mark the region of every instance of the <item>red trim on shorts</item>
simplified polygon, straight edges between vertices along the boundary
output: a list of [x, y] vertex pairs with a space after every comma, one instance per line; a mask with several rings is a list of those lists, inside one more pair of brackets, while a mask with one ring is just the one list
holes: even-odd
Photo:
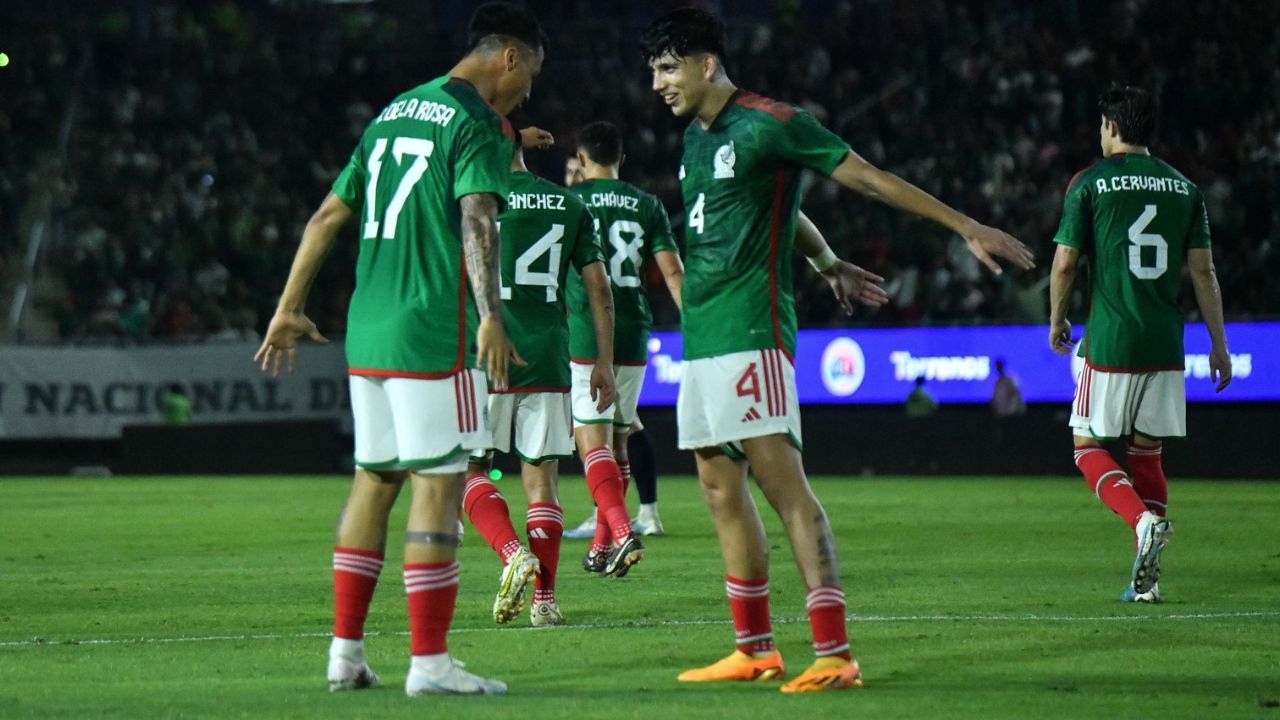
[[491, 390], [490, 394], [498, 395], [515, 394], [550, 393], [566, 393], [570, 392], [570, 388], [566, 387], [546, 386], [531, 386], [529, 387], [516, 387], [505, 390]]
[[361, 376], [387, 378], [400, 378], [433, 380], [444, 379], [457, 374], [457, 370], [435, 373], [422, 373], [406, 371], [362, 368], [348, 368], [348, 374], [354, 376]]
[[457, 424], [459, 432], [463, 434], [465, 422], [463, 414], [463, 397], [461, 389], [461, 380], [459, 375], [454, 375], [455, 395], [455, 406], [457, 418]]
[[780, 400], [780, 416], [786, 416], [788, 408], [787, 403], [787, 390], [785, 382], [785, 375], [780, 356], [783, 354], [780, 350], [775, 358], [775, 370], [777, 377]]
[[[647, 366], [647, 361], [615, 361], [613, 366], [639, 367], [643, 367]], [[587, 365], [592, 365], [596, 364], [596, 359], [571, 358], [570, 362], [574, 364]]]
[[1085, 358], [1085, 365], [1093, 369], [1109, 373], [1126, 374], [1141, 374], [1153, 372], [1172, 371], [1185, 372], [1185, 365], [1181, 363], [1175, 365], [1143, 367], [1139, 368], [1115, 368], [1097, 365]]
[[760, 350], [761, 364], [761, 370], [764, 377], [765, 395], [767, 410], [770, 417], [775, 416], [775, 403], [773, 386], [772, 381], [772, 374], [770, 370], [770, 350]]
[[471, 433], [476, 431], [478, 427], [478, 414], [476, 408], [476, 392], [473, 374], [469, 372], [462, 372], [467, 389], [467, 404], [470, 421], [467, 432]]
[[784, 169], [779, 169], [776, 174], [770, 233], [769, 269], [770, 285], [770, 308], [776, 346], [790, 359], [791, 355], [787, 350], [781, 334], [778, 303], [778, 279], [777, 275], [778, 249], [778, 241], [780, 230], [782, 205], [785, 182], [785, 173]]

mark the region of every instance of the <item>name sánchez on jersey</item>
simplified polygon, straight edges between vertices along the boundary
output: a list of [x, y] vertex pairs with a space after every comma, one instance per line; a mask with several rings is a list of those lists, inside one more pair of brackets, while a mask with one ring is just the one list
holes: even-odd
[[394, 102], [386, 107], [374, 122], [378, 123], [405, 118], [447, 126], [457, 112], [456, 108], [432, 101], [420, 101], [413, 98]]
[[552, 194], [518, 193], [513, 192], [508, 195], [508, 210], [565, 210], [565, 196]]
[[1175, 192], [1182, 195], [1190, 195], [1190, 186], [1188, 182], [1171, 178], [1157, 177], [1138, 175], [1122, 175], [1106, 178], [1100, 178], [1095, 181], [1095, 187], [1099, 193], [1103, 193], [1115, 191], [1142, 191]]
[[619, 194], [614, 192], [601, 192], [599, 193], [589, 193], [587, 203], [590, 207], [603, 208], [618, 208], [633, 211], [638, 211], [639, 198]]

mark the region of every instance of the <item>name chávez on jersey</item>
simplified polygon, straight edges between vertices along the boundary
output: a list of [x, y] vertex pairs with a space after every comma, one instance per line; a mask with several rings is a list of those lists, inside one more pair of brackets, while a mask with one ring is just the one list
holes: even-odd
[[1174, 192], [1185, 196], [1190, 194], [1190, 184], [1185, 181], [1172, 178], [1147, 176], [1143, 175], [1115, 175], [1109, 177], [1095, 179], [1095, 185], [1097, 192], [1102, 193], [1117, 191], [1141, 191]]
[[598, 208], [617, 208], [632, 211], [638, 211], [639, 198], [612, 192], [590, 193], [584, 197], [589, 207]]
[[530, 193], [513, 193], [508, 194], [508, 210], [566, 210], [565, 201], [565, 196], [561, 195]]
[[405, 118], [447, 126], [457, 112], [455, 108], [439, 103], [411, 98], [394, 102], [384, 109], [375, 120], [373, 124]]

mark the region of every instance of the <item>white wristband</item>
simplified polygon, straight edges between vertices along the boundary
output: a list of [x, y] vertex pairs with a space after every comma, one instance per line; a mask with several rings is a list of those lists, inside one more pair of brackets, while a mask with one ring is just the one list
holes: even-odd
[[824, 251], [817, 256], [807, 258], [812, 267], [817, 271], [821, 273], [826, 271], [836, 264], [838, 258], [834, 252], [828, 246]]

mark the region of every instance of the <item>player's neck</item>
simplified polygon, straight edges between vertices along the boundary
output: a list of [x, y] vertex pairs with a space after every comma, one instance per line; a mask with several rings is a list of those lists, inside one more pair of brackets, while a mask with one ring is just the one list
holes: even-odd
[[477, 93], [490, 105], [494, 105], [496, 99], [497, 83], [486, 70], [483, 64], [472, 56], [467, 56], [457, 63], [448, 73], [449, 77], [465, 81], [473, 86]]
[[698, 121], [704, 129], [708, 129], [721, 112], [732, 96], [738, 89], [727, 77], [723, 77], [713, 82], [712, 87], [708, 89], [707, 93], [696, 115]]
[[610, 166], [598, 165], [593, 163], [588, 165], [583, 168], [583, 176], [584, 180], [617, 180], [621, 178], [618, 166]]
[[1151, 155], [1147, 146], [1134, 145], [1125, 143], [1117, 143], [1112, 149], [1109, 157], [1124, 155]]

